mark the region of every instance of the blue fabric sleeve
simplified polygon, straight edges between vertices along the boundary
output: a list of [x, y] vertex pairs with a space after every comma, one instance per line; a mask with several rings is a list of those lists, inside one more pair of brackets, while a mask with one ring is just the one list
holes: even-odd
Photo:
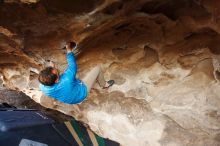
[[64, 73], [65, 74], [70, 78], [75, 79], [76, 74], [77, 70], [77, 67], [76, 62], [74, 56], [72, 52], [68, 52], [66, 55], [68, 65], [67, 68]]

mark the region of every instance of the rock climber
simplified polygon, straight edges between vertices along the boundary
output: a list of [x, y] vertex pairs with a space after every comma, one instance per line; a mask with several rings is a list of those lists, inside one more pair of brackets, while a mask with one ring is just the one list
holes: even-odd
[[85, 100], [86, 97], [96, 80], [98, 81], [99, 85], [103, 88], [107, 88], [113, 85], [114, 84], [114, 80], [110, 80], [106, 82], [102, 73], [100, 65], [98, 65], [91, 70], [82, 80], [77, 79], [76, 76], [77, 70], [77, 66], [76, 62], [72, 49], [77, 46], [75, 42], [70, 42], [65, 45], [67, 62], [68, 64], [66, 69], [63, 74], [60, 75], [58, 69], [57, 69], [53, 66], [46, 67], [46, 68], [42, 70], [39, 74], [38, 79], [40, 83], [40, 88], [42, 92], [46, 95], [64, 103], [71, 104], [76, 104], [80, 103]]

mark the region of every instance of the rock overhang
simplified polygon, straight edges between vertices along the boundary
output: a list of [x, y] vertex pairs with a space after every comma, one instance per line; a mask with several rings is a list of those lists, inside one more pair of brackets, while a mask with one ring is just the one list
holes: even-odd
[[[142, 0], [138, 1], [106, 0], [92, 10], [82, 14], [77, 14], [73, 12], [56, 10], [43, 3], [32, 6], [11, 4], [4, 4], [4, 8], [0, 10], [0, 49], [0, 70], [5, 85], [13, 89], [21, 91], [28, 95], [34, 100], [46, 107], [58, 110], [72, 116], [88, 124], [94, 131], [103, 136], [117, 141], [124, 145], [182, 145], [219, 145], [219, 110], [220, 105], [218, 92], [219, 88], [219, 53], [218, 44], [220, 39], [219, 34], [219, 6], [218, 1], [199, 1], [187, 0], [175, 1], [170, 0], [165, 2], [157, 0], [153, 1]], [[79, 105], [66, 105], [42, 95], [38, 88], [37, 74], [46, 64], [46, 60], [51, 60], [55, 62], [60, 70], [64, 70], [66, 65], [65, 54], [60, 47], [62, 40], [77, 40], [82, 51], [77, 60], [79, 69], [78, 76], [82, 78], [95, 64], [102, 63], [104, 74], [107, 79], [114, 78], [117, 84], [107, 91], [101, 90], [96, 85], [89, 95], [87, 100]]]

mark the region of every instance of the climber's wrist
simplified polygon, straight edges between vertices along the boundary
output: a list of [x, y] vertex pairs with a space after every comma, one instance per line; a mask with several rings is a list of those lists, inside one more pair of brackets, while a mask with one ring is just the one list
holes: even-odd
[[72, 52], [72, 50], [67, 50], [67, 54]]

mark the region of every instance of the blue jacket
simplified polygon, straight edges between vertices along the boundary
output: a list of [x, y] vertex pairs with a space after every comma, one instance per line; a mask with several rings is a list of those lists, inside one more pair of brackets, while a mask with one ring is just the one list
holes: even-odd
[[86, 98], [87, 94], [87, 89], [86, 87], [80, 80], [76, 79], [77, 66], [76, 63], [74, 56], [72, 52], [70, 52], [66, 54], [68, 66], [67, 69], [63, 72], [65, 73], [61, 74], [58, 82], [51, 86], [47, 86], [40, 84], [40, 88], [42, 92], [46, 95], [51, 97], [62, 102], [70, 104], [76, 104], [81, 102]]

